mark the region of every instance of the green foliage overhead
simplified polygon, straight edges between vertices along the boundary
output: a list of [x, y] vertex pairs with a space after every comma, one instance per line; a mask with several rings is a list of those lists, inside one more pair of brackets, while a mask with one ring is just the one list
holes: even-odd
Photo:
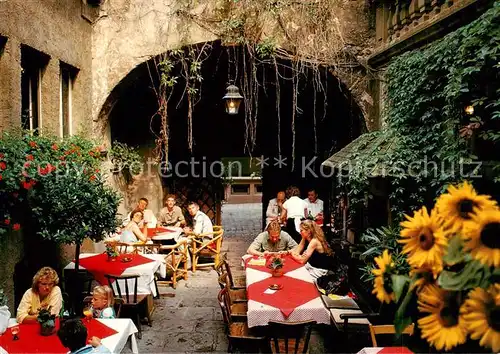
[[[421, 49], [406, 53], [394, 59], [387, 68], [387, 105], [385, 115], [387, 126], [381, 133], [396, 143], [384, 154], [366, 154], [352, 157], [354, 164], [347, 179], [340, 182], [349, 193], [352, 209], [362, 208], [367, 198], [371, 197], [369, 180], [371, 176], [365, 166], [382, 165], [386, 168], [379, 175], [390, 180], [390, 201], [393, 217], [399, 221], [405, 212], [409, 212], [432, 202], [447, 184], [468, 178], [473, 181], [475, 164], [470, 163], [484, 157], [476, 155], [475, 145], [481, 142], [484, 151], [498, 151], [500, 136], [500, 2], [496, 3], [478, 19]], [[465, 115], [464, 107], [474, 105], [474, 115]], [[494, 162], [494, 171], [498, 172], [498, 162]]]
[[119, 195], [106, 184], [99, 168], [103, 158], [102, 148], [93, 142], [79, 137], [73, 137], [62, 140], [56, 137], [31, 135], [28, 131], [20, 134], [5, 132], [0, 137], [0, 233], [28, 228], [42, 237], [56, 242], [69, 244], [74, 243], [80, 244], [87, 237], [95, 241], [101, 240], [106, 234], [115, 230], [116, 224], [116, 214], [119, 201]]

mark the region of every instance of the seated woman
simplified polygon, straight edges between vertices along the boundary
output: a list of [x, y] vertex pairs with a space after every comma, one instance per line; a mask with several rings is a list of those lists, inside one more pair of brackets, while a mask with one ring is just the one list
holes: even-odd
[[49, 267], [43, 267], [37, 272], [33, 278], [32, 287], [25, 292], [18, 307], [16, 316], [17, 322], [25, 324], [30, 323], [37, 323], [37, 318], [39, 310], [43, 308], [50, 308], [51, 313], [59, 316], [63, 302], [61, 290], [57, 285], [59, 281], [59, 278], [55, 270]]
[[332, 256], [332, 251], [325, 239], [324, 234], [320, 227], [313, 220], [303, 220], [300, 225], [300, 233], [302, 238], [299, 244], [295, 249], [291, 251], [291, 256], [297, 261], [303, 264], [306, 264], [306, 268], [314, 279], [316, 279], [327, 274], [328, 270], [332, 267], [334, 260]]
[[120, 241], [123, 242], [135, 243], [140, 241], [145, 243], [148, 239], [147, 238], [147, 225], [145, 222], [142, 232], [138, 225], [143, 219], [143, 212], [137, 209], [131, 212], [131, 219], [126, 226], [122, 229], [122, 233], [120, 237]]

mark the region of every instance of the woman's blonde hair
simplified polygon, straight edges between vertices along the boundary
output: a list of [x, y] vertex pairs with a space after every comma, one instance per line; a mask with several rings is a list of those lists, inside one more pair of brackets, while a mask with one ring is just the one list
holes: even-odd
[[114, 304], [114, 297], [112, 289], [107, 285], [103, 285], [105, 286], [96, 286], [93, 291], [93, 295], [96, 296], [102, 297], [106, 299], [107, 307], [112, 307]]
[[313, 221], [308, 219], [301, 221], [300, 228], [310, 232], [311, 233], [311, 237], [314, 238], [318, 239], [321, 243], [326, 254], [331, 255], [332, 251], [328, 244], [326, 240], [323, 232], [321, 228]]
[[42, 279], [46, 278], [51, 282], [52, 282], [54, 286], [58, 285], [59, 281], [59, 279], [58, 275], [56, 271], [50, 267], [43, 267], [34, 275], [32, 283], [32, 291], [38, 294], [38, 286]]

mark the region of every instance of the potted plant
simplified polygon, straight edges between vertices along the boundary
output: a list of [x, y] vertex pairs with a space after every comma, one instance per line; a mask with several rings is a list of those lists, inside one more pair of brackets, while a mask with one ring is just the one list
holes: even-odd
[[7, 306], [7, 297], [4, 292], [4, 290], [0, 288], [0, 335], [4, 333], [6, 331], [10, 317], [10, 312]]
[[279, 277], [283, 276], [283, 268], [284, 262], [282, 258], [278, 257], [274, 256], [276, 257], [271, 258], [270, 263], [269, 261], [268, 268], [270, 268], [272, 271], [272, 276], [275, 277]]
[[115, 261], [118, 256], [118, 252], [116, 250], [115, 245], [111, 243], [107, 243], [105, 252], [108, 258], [106, 259], [109, 261]]
[[43, 336], [47, 336], [53, 334], [55, 331], [55, 314], [51, 314], [51, 306], [47, 307], [49, 308], [43, 308], [39, 310], [38, 314], [37, 319], [40, 324], [40, 334]]

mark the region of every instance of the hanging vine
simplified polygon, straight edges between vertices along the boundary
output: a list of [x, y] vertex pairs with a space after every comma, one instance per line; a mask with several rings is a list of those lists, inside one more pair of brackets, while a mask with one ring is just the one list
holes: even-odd
[[[301, 112], [297, 106], [300, 77], [306, 72], [306, 68], [313, 71], [315, 152], [317, 152], [316, 105], [317, 92], [323, 94], [324, 98], [323, 118], [326, 114], [327, 75], [321, 76], [321, 69], [328, 66], [334, 75], [347, 85], [348, 90], [364, 90], [364, 85], [360, 85], [358, 81], [367, 79], [367, 69], [357, 48], [367, 43], [354, 45], [346, 40], [337, 15], [346, 6], [342, 0], [320, 0], [308, 1], [286, 0], [214, 0], [210, 1], [176, 0], [172, 14], [172, 20], [178, 22], [177, 29], [183, 43], [189, 43], [190, 24], [196, 24], [221, 39], [223, 45], [228, 46], [229, 62], [228, 74], [234, 66], [235, 75], [228, 78], [228, 83], [235, 82], [241, 88], [244, 99], [245, 128], [245, 150], [251, 154], [257, 142], [257, 118], [259, 110], [259, 87], [267, 88], [265, 75], [259, 83], [258, 66], [269, 65], [275, 69], [276, 113], [278, 121], [278, 153], [281, 154], [281, 118], [280, 114], [281, 96], [280, 80], [289, 80], [293, 85], [292, 109], [292, 132], [293, 136], [292, 157], [295, 163], [295, 120]], [[168, 101], [177, 78], [171, 74], [173, 67], [179, 62], [185, 85], [184, 89], [188, 107], [187, 123], [188, 127], [188, 145], [191, 152], [193, 148], [193, 113], [194, 107], [201, 97], [201, 68], [203, 60], [208, 56], [205, 46], [199, 49], [194, 46], [186, 46], [187, 50], [172, 51], [161, 56], [160, 60], [156, 61], [160, 78], [160, 88], [156, 91], [162, 128], [157, 140], [157, 149], [167, 145], [168, 130], [166, 126]], [[284, 62], [290, 62], [291, 75], [287, 78], [280, 68]], [[238, 65], [242, 65], [242, 73], [238, 73]], [[167, 57], [171, 65], [164, 65]]]

